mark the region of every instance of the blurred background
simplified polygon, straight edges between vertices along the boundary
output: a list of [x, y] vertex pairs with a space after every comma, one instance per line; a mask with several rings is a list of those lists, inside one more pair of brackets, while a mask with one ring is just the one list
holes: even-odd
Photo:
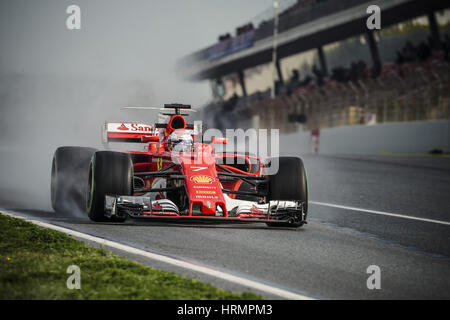
[[[216, 42], [181, 59], [179, 65], [185, 79], [210, 83], [213, 99], [202, 111], [206, 126], [220, 128], [279, 128], [284, 137], [285, 151], [293, 150], [305, 152], [363, 154], [396, 153], [444, 153], [450, 151], [450, 93], [449, 80], [450, 18], [449, 1], [393, 0], [379, 1], [351, 0], [279, 0], [276, 12], [271, 5], [266, 10], [232, 29], [219, 35]], [[381, 8], [381, 30], [368, 30], [366, 23], [368, 16], [366, 9], [373, 3]]]

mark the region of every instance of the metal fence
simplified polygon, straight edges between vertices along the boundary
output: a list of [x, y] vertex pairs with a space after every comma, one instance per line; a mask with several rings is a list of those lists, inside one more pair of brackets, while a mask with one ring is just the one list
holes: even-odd
[[[241, 101], [230, 114], [233, 118], [234, 126], [244, 127], [279, 128], [282, 133], [288, 133], [300, 130], [309, 130], [363, 124], [427, 120], [450, 119], [450, 67], [448, 63], [437, 61], [433, 61], [424, 65], [404, 65], [401, 69], [394, 65], [386, 65], [381, 76], [375, 79], [369, 78], [348, 83], [328, 82], [321, 88], [314, 85], [296, 89], [291, 95], [282, 95], [272, 100], [264, 96], [261, 100], [250, 103]], [[306, 122], [302, 124], [289, 121], [289, 115], [306, 115]]]

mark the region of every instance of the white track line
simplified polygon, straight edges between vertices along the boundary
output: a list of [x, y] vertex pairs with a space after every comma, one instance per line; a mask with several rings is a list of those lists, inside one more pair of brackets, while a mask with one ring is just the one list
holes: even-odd
[[133, 254], [141, 256], [169, 264], [201, 273], [217, 278], [257, 290], [286, 299], [297, 300], [315, 300], [309, 297], [261, 283], [213, 269], [214, 268], [203, 266], [158, 254], [152, 253], [126, 245], [116, 242], [93, 236], [66, 228], [43, 222], [19, 215], [14, 212], [1, 210], [1, 213], [16, 218], [25, 220], [41, 227], [52, 229], [75, 237], [100, 244], [109, 247], [117, 249]]
[[309, 203], [319, 205], [337, 208], [355, 211], [370, 213], [375, 214], [395, 217], [413, 220], [428, 222], [445, 225], [450, 225], [450, 222], [443, 221], [417, 217], [397, 214], [380, 211], [365, 209], [353, 207], [339, 205], [327, 203], [313, 201], [309, 201]]

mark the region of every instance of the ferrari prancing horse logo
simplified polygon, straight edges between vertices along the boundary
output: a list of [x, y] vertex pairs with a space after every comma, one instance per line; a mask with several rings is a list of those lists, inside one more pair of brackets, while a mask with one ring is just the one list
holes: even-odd
[[157, 160], [157, 169], [159, 172], [162, 168], [163, 162], [163, 160], [160, 156]]
[[196, 183], [203, 184], [211, 184], [214, 180], [215, 179], [211, 177], [206, 175], [194, 175], [196, 176], [192, 176], [191, 179], [193, 181]]

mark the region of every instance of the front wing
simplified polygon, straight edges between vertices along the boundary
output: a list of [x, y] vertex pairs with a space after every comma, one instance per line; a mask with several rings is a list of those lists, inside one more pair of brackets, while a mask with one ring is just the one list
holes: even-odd
[[145, 219], [163, 221], [207, 222], [222, 223], [250, 223], [259, 222], [275, 224], [288, 224], [293, 223], [298, 224], [302, 224], [306, 223], [306, 214], [303, 203], [296, 201], [270, 201], [270, 203], [260, 204], [250, 201], [232, 199], [224, 194], [227, 207], [227, 212], [218, 210], [213, 214], [202, 214], [201, 212], [188, 214], [179, 212], [178, 208], [172, 201], [167, 199], [155, 200], [149, 195], [137, 196], [107, 196], [105, 198], [105, 214], [109, 217], [118, 216], [120, 217], [127, 216], [138, 219]]

